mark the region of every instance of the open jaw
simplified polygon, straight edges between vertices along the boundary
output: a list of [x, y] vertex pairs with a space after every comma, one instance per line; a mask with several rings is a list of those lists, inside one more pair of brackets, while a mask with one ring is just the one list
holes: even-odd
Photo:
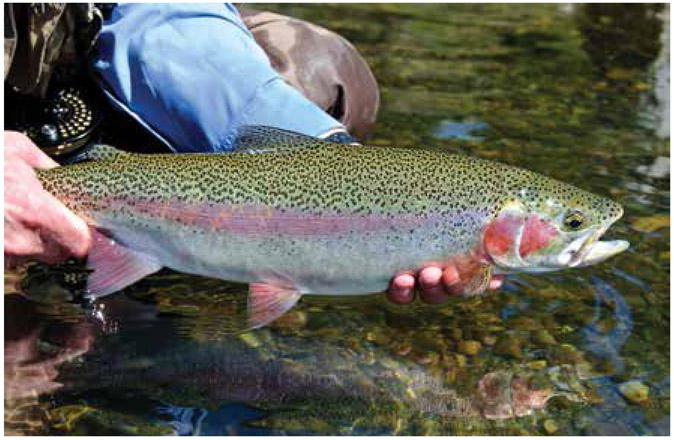
[[610, 241], [597, 241], [585, 246], [585, 250], [582, 254], [582, 258], [579, 258], [575, 265], [576, 267], [580, 267], [593, 265], [603, 261], [615, 255], [628, 249], [629, 247], [629, 242], [622, 240], [612, 240]]
[[560, 255], [558, 259], [558, 264], [562, 267], [583, 267], [593, 265], [603, 261], [619, 253], [624, 251], [629, 247], [629, 243], [624, 240], [620, 240], [600, 241], [599, 239], [603, 234], [607, 228], [600, 228], [594, 231], [590, 231], [572, 242]]

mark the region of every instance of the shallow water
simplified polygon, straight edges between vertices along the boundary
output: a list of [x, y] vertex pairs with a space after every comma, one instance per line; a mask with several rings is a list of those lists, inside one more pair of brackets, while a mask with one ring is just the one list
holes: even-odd
[[92, 309], [69, 302], [72, 291], [61, 286], [78, 286], [78, 273], [32, 266], [21, 285], [29, 299], [6, 294], [5, 419], [7, 432], [87, 434], [498, 434], [636, 435], [669, 433], [669, 238], [669, 50], [668, 12], [656, 5], [389, 5], [385, 4], [261, 6], [311, 21], [339, 32], [355, 44], [373, 68], [383, 95], [378, 120], [368, 144], [430, 147], [479, 156], [521, 166], [613, 198], [625, 206], [625, 215], [609, 234], [631, 242], [630, 250], [596, 267], [536, 276], [511, 276], [501, 290], [480, 298], [453, 301], [443, 306], [394, 307], [378, 297], [353, 300], [308, 298], [272, 326], [242, 335], [229, 335], [245, 305], [244, 287], [165, 271], [146, 279]]

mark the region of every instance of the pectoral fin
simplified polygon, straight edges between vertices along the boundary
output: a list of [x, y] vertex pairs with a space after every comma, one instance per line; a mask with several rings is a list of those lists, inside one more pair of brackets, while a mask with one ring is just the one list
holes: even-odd
[[111, 238], [92, 228], [92, 247], [87, 260], [87, 267], [93, 270], [88, 279], [86, 297], [96, 298], [116, 292], [161, 269], [162, 265], [153, 257], [123, 246]]
[[273, 321], [292, 308], [301, 297], [302, 294], [293, 289], [264, 283], [253, 283], [249, 286], [248, 309], [248, 328], [251, 329], [263, 326]]
[[479, 266], [475, 271], [473, 276], [467, 281], [463, 290], [463, 296], [474, 296], [483, 293], [488, 287], [492, 276], [493, 266], [489, 265], [485, 265], [483, 266]]

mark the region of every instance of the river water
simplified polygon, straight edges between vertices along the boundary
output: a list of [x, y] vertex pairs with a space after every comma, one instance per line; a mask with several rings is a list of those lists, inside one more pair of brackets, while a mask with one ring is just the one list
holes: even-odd
[[305, 298], [294, 310], [269, 327], [236, 336], [229, 333], [245, 304], [245, 286], [163, 271], [90, 308], [70, 301], [82, 277], [76, 266], [55, 269], [32, 265], [21, 281], [23, 295], [5, 295], [5, 428], [8, 433], [94, 434], [369, 434], [504, 435], [509, 434], [634, 435], [669, 434], [670, 285], [669, 10], [661, 5], [474, 5], [404, 4], [288, 5], [258, 6], [318, 23], [347, 37], [367, 59], [380, 85], [381, 103], [377, 123], [368, 144], [431, 147], [515, 164], [612, 198], [625, 206], [625, 215], [608, 234], [631, 242], [630, 250], [595, 267], [536, 276], [512, 275], [501, 290], [471, 300], [453, 300], [442, 306], [396, 307], [377, 297], [354, 300]]

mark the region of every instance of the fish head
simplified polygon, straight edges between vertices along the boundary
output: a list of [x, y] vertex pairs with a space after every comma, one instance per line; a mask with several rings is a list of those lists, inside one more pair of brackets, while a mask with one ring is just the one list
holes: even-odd
[[498, 209], [495, 218], [486, 225], [483, 238], [486, 251], [496, 267], [496, 273], [526, 272], [531, 273], [551, 271], [567, 268], [588, 266], [598, 263], [627, 249], [630, 243], [623, 240], [600, 241], [605, 231], [623, 215], [623, 207], [614, 201], [545, 177], [532, 174], [528, 181], [513, 186], [508, 193], [508, 197]]

